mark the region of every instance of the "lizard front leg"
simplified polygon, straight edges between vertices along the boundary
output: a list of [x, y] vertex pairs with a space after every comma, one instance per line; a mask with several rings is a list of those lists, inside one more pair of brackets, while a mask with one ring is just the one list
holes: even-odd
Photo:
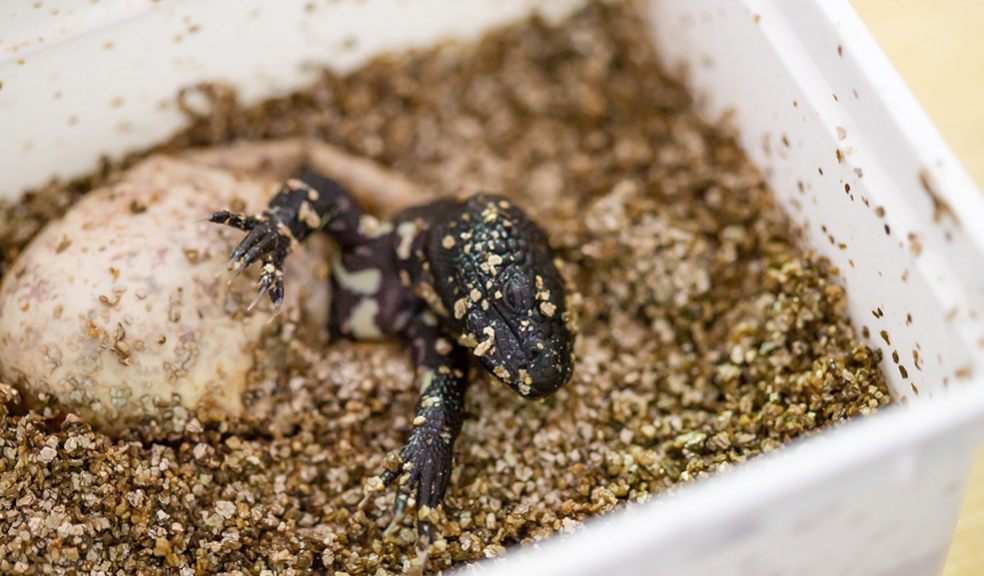
[[315, 231], [324, 230], [331, 235], [344, 247], [356, 246], [369, 240], [364, 224], [367, 217], [345, 189], [332, 179], [311, 170], [304, 170], [297, 177], [288, 179], [261, 214], [248, 215], [224, 211], [215, 212], [210, 218], [211, 222], [224, 224], [246, 231], [247, 235], [231, 253], [229, 262], [237, 275], [259, 259], [263, 264], [259, 294], [250, 307], [251, 309], [266, 292], [278, 309], [283, 300], [284, 284], [283, 263], [295, 243], [302, 241]]
[[468, 351], [445, 337], [431, 311], [424, 311], [416, 317], [407, 330], [414, 362], [417, 368], [416, 379], [421, 391], [416, 406], [416, 414], [409, 437], [400, 454], [402, 464], [398, 470], [385, 470], [380, 478], [385, 486], [399, 480], [397, 496], [394, 507], [394, 523], [403, 515], [411, 495], [415, 497], [417, 512], [417, 527], [419, 536], [427, 542], [433, 542], [433, 511], [441, 504], [450, 479], [454, 443], [461, 429], [464, 416], [464, 397], [468, 384]]

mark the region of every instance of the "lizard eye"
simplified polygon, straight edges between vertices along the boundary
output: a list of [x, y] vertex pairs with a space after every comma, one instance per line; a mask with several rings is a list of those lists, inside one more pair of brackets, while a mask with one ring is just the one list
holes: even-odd
[[526, 284], [521, 278], [515, 277], [508, 280], [503, 287], [503, 297], [507, 306], [512, 310], [518, 312], [529, 309], [530, 295]]

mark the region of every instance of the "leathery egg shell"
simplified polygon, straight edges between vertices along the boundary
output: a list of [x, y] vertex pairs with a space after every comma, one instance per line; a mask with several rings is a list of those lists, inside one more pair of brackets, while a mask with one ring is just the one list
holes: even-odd
[[300, 301], [325, 301], [326, 281], [320, 274], [324, 257], [299, 246], [288, 259], [284, 308], [276, 317], [266, 297], [251, 313], [245, 310], [257, 293], [256, 267], [228, 286], [227, 256], [245, 233], [205, 221], [212, 211], [231, 208], [251, 213], [260, 212], [279, 187], [276, 180], [249, 176], [159, 155], [143, 161], [115, 183], [89, 193], [61, 219], [51, 223], [31, 242], [0, 285], [0, 379], [19, 386], [29, 399], [42, 394], [54, 395], [65, 407], [109, 432], [146, 417], [158, 416], [164, 408], [180, 405], [204, 419], [240, 415], [243, 410], [243, 389], [266, 330], [276, 330], [283, 317], [296, 317]]

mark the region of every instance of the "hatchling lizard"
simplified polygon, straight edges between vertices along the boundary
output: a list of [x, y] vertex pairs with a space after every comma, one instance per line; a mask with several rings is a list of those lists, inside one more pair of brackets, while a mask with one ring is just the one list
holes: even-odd
[[528, 399], [544, 397], [565, 384], [572, 375], [574, 334], [567, 307], [565, 285], [544, 232], [516, 204], [498, 195], [480, 194], [465, 198], [440, 198], [399, 212], [391, 221], [380, 220], [363, 210], [340, 182], [307, 167], [285, 182], [262, 214], [250, 215], [221, 210], [209, 219], [248, 232], [231, 254], [230, 263], [239, 272], [257, 262], [262, 265], [257, 301], [266, 293], [277, 307], [285, 296], [283, 265], [292, 247], [317, 231], [327, 232], [340, 247], [332, 263], [332, 295], [328, 329], [332, 337], [360, 340], [399, 339], [409, 344], [420, 390], [412, 429], [400, 454], [401, 468], [383, 471], [375, 482], [382, 487], [398, 482], [393, 518], [402, 516], [412, 495], [418, 509], [418, 534], [427, 541], [433, 540], [433, 527], [425, 512], [441, 505], [451, 474], [453, 445], [461, 429], [470, 368], [474, 363]]

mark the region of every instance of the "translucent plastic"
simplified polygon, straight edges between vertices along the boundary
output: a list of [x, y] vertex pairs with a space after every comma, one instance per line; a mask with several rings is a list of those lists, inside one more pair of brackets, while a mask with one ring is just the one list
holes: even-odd
[[[556, 538], [487, 566], [491, 574], [659, 574], [932, 575], [941, 571], [974, 450], [984, 428], [984, 265], [984, 200], [845, 0], [654, 0], [642, 3], [667, 68], [685, 77], [708, 118], [729, 114], [742, 143], [803, 231], [804, 240], [836, 262], [848, 290], [852, 316], [884, 353], [884, 369], [899, 405], [863, 422], [854, 422], [742, 466], [733, 472], [591, 522], [576, 534]], [[233, 82], [249, 100], [301, 87], [319, 66], [352, 67], [373, 54], [452, 36], [469, 37], [547, 5], [554, 19], [580, 4], [578, 0], [538, 3], [533, 0], [375, 0], [316, 3], [294, 0], [271, 3], [224, 0], [160, 3], [143, 0], [110, 0], [86, 5], [65, 0], [44, 2], [45, 15], [31, 11], [31, 2], [14, 3], [0, 24], [0, 196], [14, 196], [55, 176], [73, 176], [92, 169], [101, 153], [113, 156], [157, 141], [179, 127], [180, 117], [171, 104], [177, 88], [211, 78]]]

